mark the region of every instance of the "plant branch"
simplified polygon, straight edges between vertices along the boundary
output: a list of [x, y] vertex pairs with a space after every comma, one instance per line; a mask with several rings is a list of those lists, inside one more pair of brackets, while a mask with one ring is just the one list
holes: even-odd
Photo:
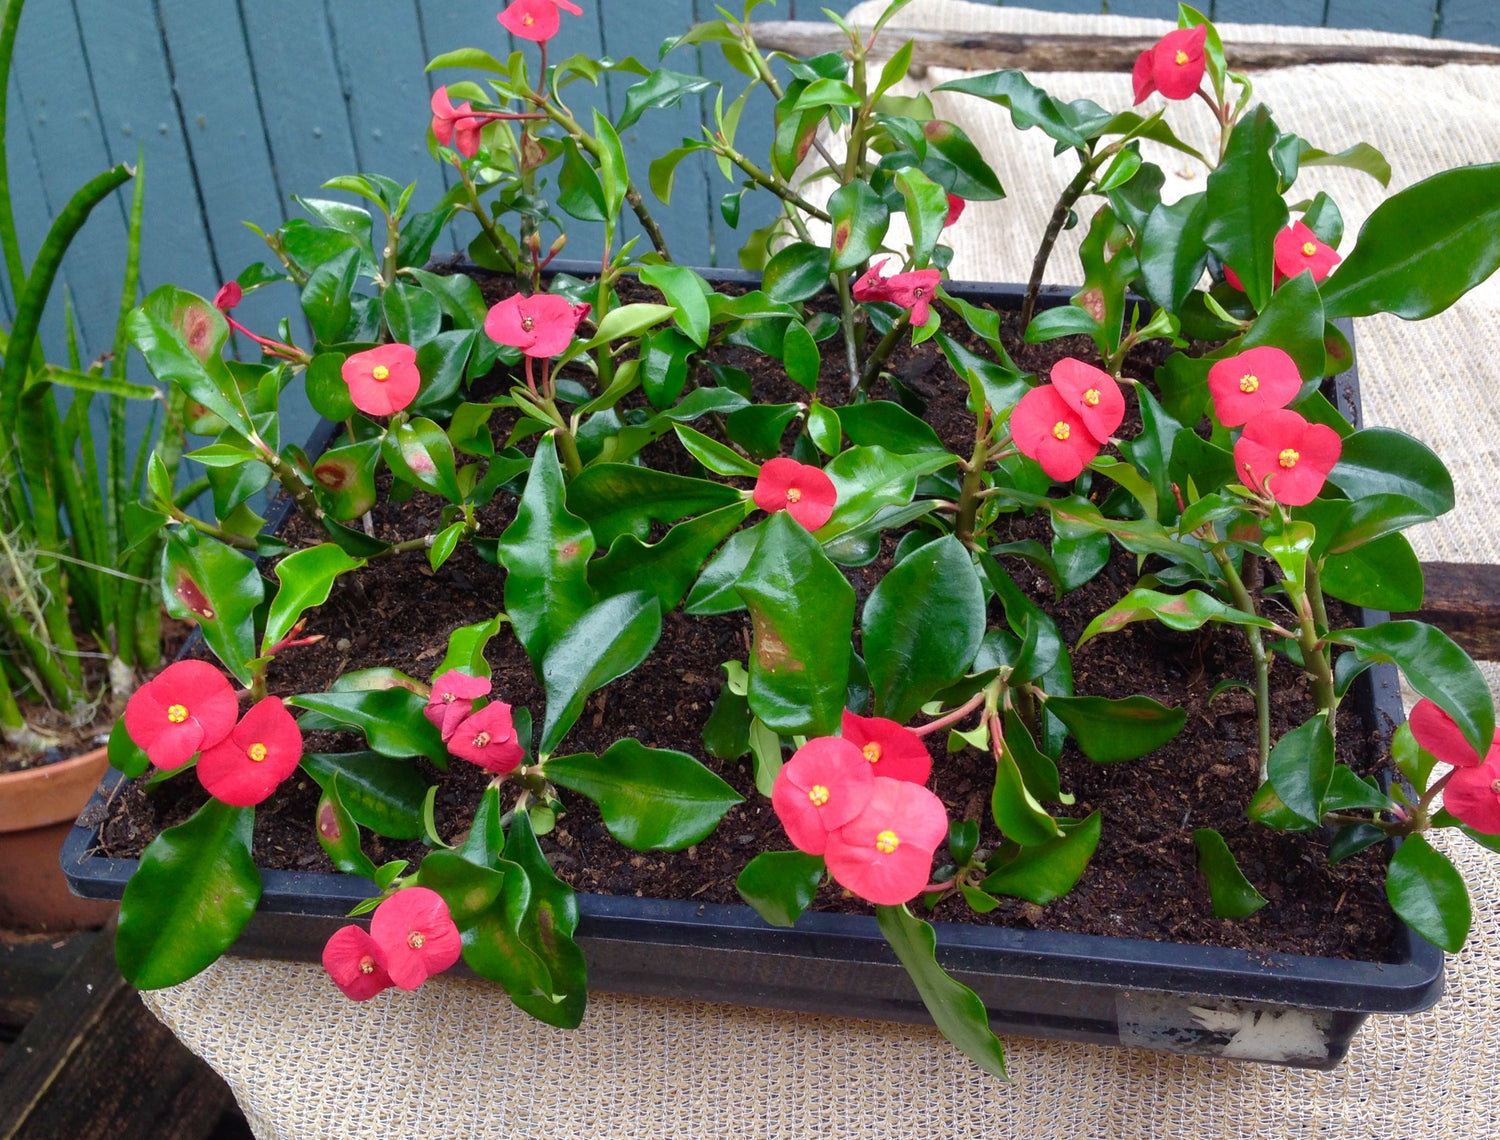
[[1059, 197], [1035, 257], [1020, 315], [1022, 334], [1033, 317], [1045, 270], [1055, 244], [1063, 229], [1072, 207], [1081, 198], [1094, 174], [1096, 163], [1086, 152], [1080, 151], [1082, 166], [1077, 176], [1064, 189]]
[[[1258, 728], [1258, 746], [1259, 776], [1263, 782], [1267, 777], [1271, 740], [1269, 679], [1270, 659], [1260, 628], [1245, 626], [1244, 631], [1252, 653], [1256, 680], [1256, 697]], [[1220, 546], [1214, 546], [1213, 555], [1225, 578], [1236, 606], [1247, 616], [1260, 617], [1254, 602], [1228, 554]]]

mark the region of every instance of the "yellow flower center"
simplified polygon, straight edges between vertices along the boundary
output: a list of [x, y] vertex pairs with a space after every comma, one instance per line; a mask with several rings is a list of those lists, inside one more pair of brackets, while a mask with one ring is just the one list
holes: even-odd
[[920, 298], [924, 296], [926, 291], [924, 286], [915, 286], [912, 291], [913, 298]]
[[813, 785], [808, 792], [808, 798], [814, 805], [820, 807], [826, 805], [830, 798], [830, 791], [826, 786], [820, 785]]
[[1053, 432], [1054, 437], [1061, 441], [1067, 440], [1071, 434], [1071, 429], [1069, 424], [1063, 421], [1059, 421], [1054, 425]]
[[1281, 467], [1289, 469], [1294, 468], [1300, 459], [1300, 453], [1294, 449], [1288, 448], [1280, 453], [1278, 461]]
[[862, 752], [866, 760], [872, 764], [878, 762], [881, 758], [882, 753], [881, 746], [875, 742], [870, 742], [863, 746]]
[[247, 755], [250, 760], [258, 763], [263, 761], [267, 758], [268, 750], [266, 746], [262, 743], [257, 742], [251, 745], [247, 750]]
[[181, 724], [187, 719], [189, 714], [188, 710], [184, 705], [178, 704], [172, 704], [167, 711], [167, 717], [170, 722], [174, 724]]
[[526, 14], [521, 17], [523, 25], [530, 27], [535, 23], [535, 17], [530, 14]]
[[1259, 390], [1260, 382], [1258, 377], [1252, 374], [1246, 374], [1240, 379], [1239, 384], [1240, 389], [1243, 393], [1252, 394]]
[[368, 975], [372, 974], [375, 969], [375, 961], [367, 955], [360, 960], [359, 967], [361, 974]]
[[897, 835], [892, 831], [887, 830], [882, 832], [877, 836], [875, 845], [878, 851], [885, 854], [891, 854], [899, 847], [900, 841]]
[[1500, 797], [1500, 779], [1497, 780], [1493, 781], [1490, 787], [1491, 792]]
[[1317, 246], [1315, 242], [1309, 241], [1302, 245], [1302, 252], [1304, 256], [1311, 257], [1315, 255], [1317, 251]]
[[1189, 63], [1190, 57], [1186, 51], [1178, 50], [1174, 58], [1175, 63], [1179, 66], [1184, 66]]
[[389, 379], [390, 373], [389, 369], [383, 365], [377, 365], [372, 370], [372, 377], [377, 381], [385, 381]]
[[793, 487], [788, 489], [786, 493], [786, 502], [794, 504], [800, 502], [803, 496], [803, 492], [798, 488]]
[[1090, 388], [1084, 393], [1084, 402], [1091, 407], [1095, 407], [1100, 404], [1102, 396], [1101, 392], [1097, 389]]
[[473, 739], [473, 746], [477, 748], [481, 748], [485, 747], [490, 743], [491, 737], [489, 733], [485, 732], [479, 732]]
[[414, 949], [421, 949], [425, 944], [425, 935], [419, 931], [411, 931], [408, 936], [408, 945]]
[[[532, 332], [535, 326], [535, 322], [533, 318], [529, 316], [524, 316], [521, 321], [521, 325], [524, 331]], [[529, 23], [532, 17], [526, 17]]]

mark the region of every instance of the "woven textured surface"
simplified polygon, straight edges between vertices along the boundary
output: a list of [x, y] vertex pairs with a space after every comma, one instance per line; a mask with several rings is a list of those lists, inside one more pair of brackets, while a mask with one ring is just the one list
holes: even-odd
[[[1478, 922], [1467, 949], [1451, 961], [1447, 993], [1436, 1008], [1415, 1017], [1371, 1019], [1339, 1072], [1315, 1073], [1169, 1055], [1012, 1039], [1008, 1044], [1015, 1086], [997, 1085], [964, 1061], [931, 1029], [597, 994], [582, 1029], [568, 1034], [533, 1023], [487, 984], [436, 978], [414, 994], [388, 993], [363, 1006], [345, 1002], [316, 967], [226, 959], [184, 986], [143, 996], [149, 1008], [226, 1077], [260, 1140], [425, 1137], [733, 1138], [760, 1137], [917, 1138], [990, 1136], [1021, 1140], [1200, 1140], [1398, 1137], [1425, 1140], [1491, 1136], [1500, 1122], [1491, 1089], [1500, 1054], [1500, 885], [1492, 858], [1465, 841], [1451, 850], [1472, 885]], [[1382, 318], [1361, 322], [1358, 343], [1368, 419], [1418, 434], [1438, 449], [1455, 472], [1465, 522], [1432, 524], [1414, 539], [1424, 559], [1500, 561], [1500, 508], [1480, 496], [1497, 467], [1500, 409], [1488, 381], [1500, 351], [1500, 287], [1492, 283], [1440, 318], [1417, 326]], [[1333, 151], [1365, 138], [1383, 149], [1396, 167], [1396, 188], [1454, 164], [1500, 160], [1500, 68], [1402, 69], [1341, 65], [1265, 74], [1256, 81], [1282, 123]], [[1020, 136], [978, 101], [940, 98], [940, 113], [961, 123], [996, 165], [1012, 198], [971, 207], [956, 233], [955, 276], [1023, 280], [1056, 189], [1070, 176], [1035, 131]], [[1048, 14], [939, 0], [918, 0], [902, 16], [908, 26], [1155, 35], [1168, 27], [1156, 21]], [[1330, 189], [1346, 212], [1345, 248], [1381, 192], [1361, 174], [1309, 170], [1300, 186]], [[1086, 95], [1113, 107], [1130, 102], [1127, 76], [1049, 75], [1042, 84], [1066, 99]], [[1224, 26], [1227, 39], [1431, 43], [1368, 33]], [[1162, 162], [1177, 195], [1199, 187], [1188, 163], [1169, 156]], [[1067, 249], [1056, 254], [1054, 281], [1075, 276]], [[1390, 91], [1402, 93], [1401, 118], [1386, 111]], [[952, 77], [934, 70], [927, 85]]]

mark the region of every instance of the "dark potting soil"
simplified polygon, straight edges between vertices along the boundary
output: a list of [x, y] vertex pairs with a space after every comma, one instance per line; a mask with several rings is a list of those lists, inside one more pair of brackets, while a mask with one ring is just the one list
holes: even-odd
[[[1092, 764], [1069, 742], [1059, 766], [1062, 787], [1076, 802], [1046, 805], [1056, 814], [1079, 818], [1101, 808], [1104, 832], [1095, 856], [1073, 892], [1043, 908], [1011, 898], [983, 917], [952, 898], [938, 905], [934, 918], [1378, 961], [1392, 958], [1395, 922], [1383, 892], [1385, 849], [1377, 846], [1330, 868], [1323, 835], [1280, 833], [1249, 822], [1244, 810], [1257, 785], [1255, 708], [1251, 694], [1234, 688], [1209, 701], [1220, 679], [1254, 677], [1247, 646], [1235, 632], [1176, 633], [1142, 622], [1094, 640], [1073, 653], [1076, 692], [1111, 697], [1141, 694], [1187, 709], [1187, 725], [1175, 740], [1138, 762]], [[749, 759], [725, 764], [705, 754], [700, 735], [723, 684], [722, 662], [747, 659], [751, 637], [745, 613], [693, 619], [678, 611], [666, 616], [660, 642], [645, 664], [593, 696], [563, 750], [600, 752], [622, 737], [695, 755], [746, 797], [705, 841], [680, 853], [632, 852], [610, 837], [592, 803], [565, 791], [557, 828], [541, 842], [558, 874], [580, 891], [737, 904], [735, 878], [756, 853], [790, 847], [768, 801], [756, 794]], [[465, 545], [436, 573], [421, 552], [381, 559], [341, 581], [307, 627], [325, 640], [280, 658], [269, 675], [273, 693], [318, 692], [348, 670], [386, 665], [428, 680], [454, 628], [485, 620], [503, 608], [503, 573]], [[254, 854], [263, 867], [332, 872], [312, 830], [318, 787], [300, 772], [257, 810]], [[110, 857], [135, 857], [161, 829], [185, 820], [206, 798], [196, 780], [184, 776], [148, 790], [138, 781], [120, 790], [103, 825], [100, 848]], [[927, 400], [926, 418], [955, 451], [967, 453], [975, 431], [965, 386], [932, 343], [896, 352], [889, 367]], [[1136, 581], [1135, 557], [1117, 548], [1101, 574], [1058, 601], [1045, 577], [1023, 559], [1003, 559], [1018, 584], [1051, 613], [1068, 643]], [[942, 733], [932, 735], [933, 786], [955, 817], [980, 821], [983, 848], [1001, 841], [988, 812], [994, 763], [974, 748], [948, 754]], [[1217, 828], [1269, 905], [1246, 920], [1215, 919], [1191, 834], [1199, 827]], [[437, 829], [450, 843], [465, 833], [489, 775], [457, 760], [446, 775], [418, 760], [437, 792]], [[488, 649], [496, 696], [540, 715], [543, 693], [519, 642], [504, 628]], [[1279, 736], [1312, 716], [1314, 704], [1301, 671], [1277, 658], [1271, 676], [1272, 731]], [[377, 535], [395, 541], [438, 530], [441, 501], [421, 493], [405, 504], [384, 503], [373, 513]], [[1339, 721], [1338, 756], [1362, 774], [1382, 767], [1387, 747], [1346, 704]], [[757, 401], [807, 400], [774, 363], [747, 349], [728, 348], [716, 359], [752, 372]], [[1081, 338], [1028, 347], [1008, 338], [1018, 364], [1039, 373], [1067, 354], [1097, 362], [1092, 343]], [[818, 397], [833, 407], [848, 402], [842, 352], [827, 342]], [[1048, 519], [1017, 513], [997, 522], [993, 540], [1051, 539]], [[897, 535], [889, 535], [875, 564], [846, 572], [861, 603], [890, 565]], [[365, 835], [365, 850], [376, 861], [422, 858], [424, 845]], [[481, 534], [498, 536], [513, 518], [515, 501], [501, 495], [480, 514]], [[830, 884], [815, 901], [818, 909], [862, 913], [868, 906]], [[681, 448], [658, 442], [645, 459], [654, 465], [693, 471]], [[358, 738], [315, 732], [306, 741], [310, 752], [360, 748]], [[1162, 353], [1156, 349], [1127, 361], [1126, 375], [1149, 378]], [[317, 541], [312, 528], [294, 518], [283, 535], [296, 544]], [[498, 413], [491, 426], [502, 444], [511, 424]], [[1333, 607], [1334, 624], [1353, 624], [1353, 612]], [[989, 625], [1004, 624], [997, 605]]]

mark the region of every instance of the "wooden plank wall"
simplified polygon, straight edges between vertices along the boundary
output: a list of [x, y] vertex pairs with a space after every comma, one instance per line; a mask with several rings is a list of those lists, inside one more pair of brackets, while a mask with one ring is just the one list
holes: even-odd
[[[436, 199], [452, 175], [431, 161], [425, 144], [428, 93], [446, 77], [422, 72], [426, 59], [455, 47], [478, 44], [501, 55], [512, 46], [494, 20], [500, 0], [31, 0], [25, 11], [10, 89], [9, 163], [23, 251], [30, 259], [55, 213], [79, 184], [110, 163], [145, 158], [147, 200], [143, 285], [173, 282], [206, 294], [266, 251], [243, 220], [271, 228], [299, 212], [291, 195], [316, 195], [324, 178], [365, 169], [420, 183], [419, 205]], [[1215, 19], [1378, 27], [1500, 43], [1500, 4], [1493, 0], [1212, 0]], [[661, 39], [713, 14], [713, 0], [593, 0], [582, 19], [566, 17], [552, 58], [576, 52], [654, 59]], [[119, 301], [129, 199], [101, 206], [64, 265], [62, 276], [87, 356], [107, 350]], [[718, 200], [730, 187], [709, 163], [692, 158], [682, 167], [673, 204], [658, 212], [676, 257], [696, 263], [733, 263], [736, 240], [720, 215]], [[646, 161], [693, 134], [711, 99], [676, 111], [650, 113], [624, 140], [643, 187]], [[1027, 0], [1033, 7], [1171, 16], [1176, 0]], [[742, 80], [712, 52], [682, 49], [666, 65], [723, 80], [734, 97]], [[595, 92], [579, 84], [575, 112], [619, 114], [627, 84], [612, 77]], [[816, 19], [824, 6], [846, 11], [855, 0], [782, 0], [775, 16]], [[273, 295], [248, 302], [245, 317], [268, 327], [295, 302]], [[54, 303], [43, 325], [49, 352], [61, 353], [63, 305]], [[582, 256], [597, 246], [597, 235], [578, 229], [570, 253]], [[747, 128], [741, 142], [750, 153], [764, 153], [770, 142]], [[0, 282], [0, 322], [12, 319], [14, 300]], [[469, 235], [462, 230], [440, 249], [459, 249]], [[748, 204], [741, 231], [761, 220]]]

